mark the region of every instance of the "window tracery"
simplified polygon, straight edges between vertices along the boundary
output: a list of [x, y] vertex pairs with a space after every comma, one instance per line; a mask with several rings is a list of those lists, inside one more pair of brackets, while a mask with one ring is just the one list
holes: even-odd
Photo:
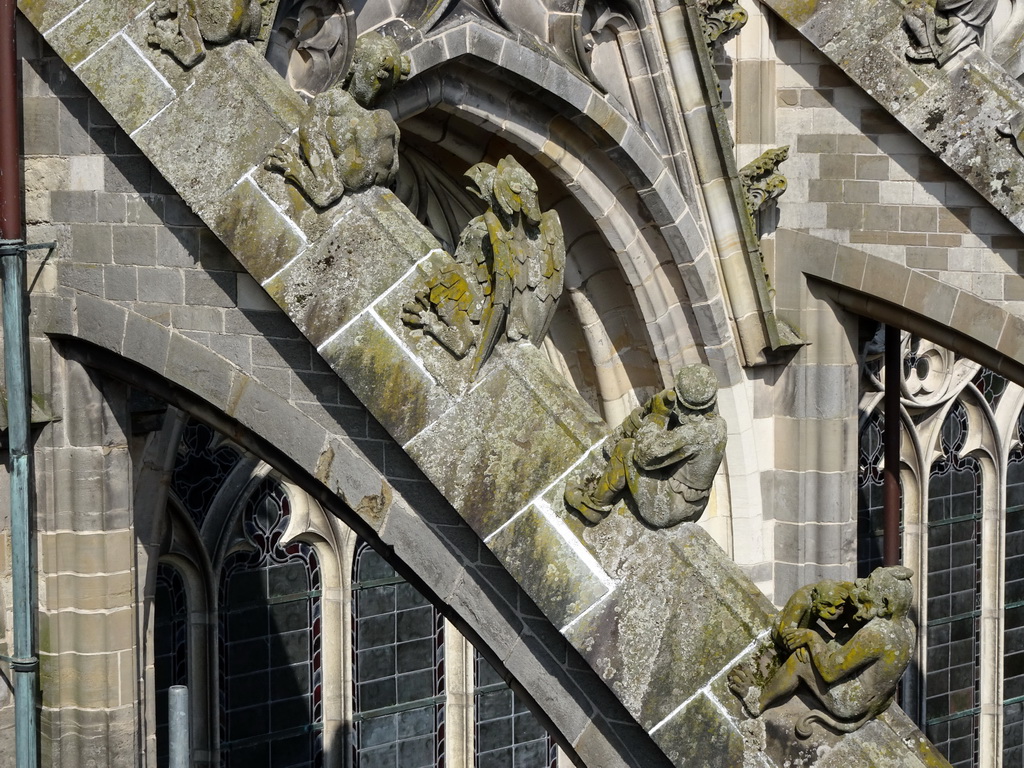
[[[516, 768], [557, 768], [558, 750], [550, 736], [501, 678], [493, 674], [486, 692], [510, 700], [513, 742], [484, 749], [474, 718], [476, 687], [472, 647], [446, 622], [434, 606], [338, 518], [325, 513], [313, 499], [207, 427], [191, 420], [183, 430], [167, 506], [167, 529], [156, 570], [154, 635], [150, 636], [151, 659], [156, 669], [157, 763], [166, 765], [166, 695], [170, 684], [189, 684], [193, 719], [193, 755], [196, 766], [353, 766], [357, 768], [463, 768], [507, 765]], [[467, 673], [447, 675], [448, 656]], [[448, 718], [451, 707], [466, 711]]]
[[1003, 633], [1005, 654], [1003, 676], [1003, 765], [1024, 764], [1024, 410], [1017, 419], [1013, 446], [1009, 454], [1006, 485], [1004, 617]]
[[966, 409], [958, 401], [949, 411], [943, 423], [941, 434], [942, 456], [932, 465], [929, 484], [927, 557], [928, 561], [926, 637], [928, 658], [925, 692], [925, 725], [929, 738], [943, 751], [954, 766], [972, 766], [978, 734], [978, 716], [980, 712], [980, 625], [982, 474], [979, 461], [963, 453], [969, 427]]
[[858, 489], [858, 577], [867, 577], [874, 569], [883, 565], [883, 477], [882, 464], [883, 456], [884, 414], [876, 410], [862, 423], [859, 452]]
[[228, 475], [242, 458], [241, 452], [224, 442], [212, 428], [195, 420], [189, 420], [183, 429], [176, 462], [171, 478], [171, 489], [190, 516], [200, 530], [214, 496]]
[[438, 611], [364, 541], [357, 547], [353, 588], [354, 606], [355, 708], [353, 716], [355, 765], [362, 768], [444, 768], [445, 707], [444, 622]]
[[265, 478], [244, 505], [242, 527], [249, 549], [235, 550], [224, 561], [220, 583], [221, 745], [224, 765], [248, 768], [322, 764], [323, 740], [320, 597], [321, 591], [319, 562], [310, 544], [284, 540], [290, 510], [286, 492], [277, 479]]
[[[926, 340], [904, 333], [901, 340], [901, 498], [903, 562], [928, 578], [920, 580], [918, 606], [920, 626], [917, 676], [908, 676], [903, 704], [955, 767], [1020, 762], [1024, 740], [1024, 562], [1024, 458], [1024, 389], [994, 372]], [[859, 494], [859, 569], [867, 567], [876, 550], [877, 530], [864, 522], [876, 514], [876, 470], [881, 460], [882, 391], [886, 373], [878, 334], [865, 348], [861, 410]]]
[[476, 756], [475, 768], [557, 768], [557, 748], [553, 740], [521, 700], [479, 652], [474, 651], [475, 684], [474, 697]]

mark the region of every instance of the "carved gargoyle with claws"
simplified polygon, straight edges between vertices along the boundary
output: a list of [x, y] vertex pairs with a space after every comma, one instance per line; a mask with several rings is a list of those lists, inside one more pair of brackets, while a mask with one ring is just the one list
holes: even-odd
[[206, 55], [206, 44], [222, 45], [237, 40], [254, 40], [260, 32], [262, 21], [262, 3], [258, 0], [157, 0], [151, 12], [152, 26], [147, 40], [150, 44], [167, 52], [187, 69], [199, 63]]
[[402, 318], [406, 325], [433, 337], [457, 358], [463, 358], [476, 347], [470, 374], [474, 377], [502, 337], [512, 341], [526, 340], [539, 345], [548, 331], [562, 289], [565, 260], [564, 237], [556, 211], [541, 212], [536, 181], [510, 154], [495, 165], [480, 162], [466, 173], [474, 185], [467, 188], [488, 203], [488, 211], [472, 220], [463, 232], [453, 260], [428, 279], [425, 286], [403, 309]]
[[[773, 633], [781, 652], [781, 663], [763, 683], [750, 665], [742, 664], [728, 673], [729, 686], [753, 718], [761, 716], [766, 709], [784, 703], [800, 689], [807, 691], [819, 706], [802, 716], [796, 725], [796, 734], [803, 739], [811, 736], [811, 723], [819, 722], [840, 733], [854, 732], [889, 708], [894, 700], [897, 686], [912, 657], [917, 630], [909, 616], [912, 602], [911, 571], [901, 566], [876, 568], [866, 579], [857, 579], [855, 583], [823, 581], [797, 591], [780, 614]], [[819, 617], [838, 630], [833, 637], [814, 625]]]
[[386, 109], [370, 109], [380, 98], [390, 92], [408, 71], [408, 64], [394, 40], [369, 32], [357, 40], [350, 70], [343, 83], [320, 94], [313, 100], [310, 113], [300, 126], [297, 134], [277, 147], [266, 160], [266, 167], [281, 174], [317, 206], [323, 208], [333, 205], [346, 193], [391, 183], [397, 174], [399, 129]]

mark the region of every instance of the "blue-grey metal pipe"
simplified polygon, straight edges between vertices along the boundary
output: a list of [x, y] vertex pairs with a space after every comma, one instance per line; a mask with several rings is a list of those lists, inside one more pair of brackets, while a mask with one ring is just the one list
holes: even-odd
[[35, 655], [35, 619], [34, 559], [31, 537], [32, 463], [30, 436], [30, 386], [26, 305], [24, 300], [25, 280], [25, 249], [20, 241], [0, 240], [0, 264], [2, 268], [2, 285], [3, 329], [10, 465], [10, 501], [14, 626], [11, 666], [14, 684], [17, 768], [34, 768], [38, 767], [37, 722], [38, 660]]
[[168, 693], [169, 727], [169, 768], [190, 768], [191, 764], [190, 755], [190, 740], [189, 697], [187, 686], [175, 685], [169, 688]]
[[14, 685], [17, 768], [38, 768], [37, 692], [38, 688], [38, 661], [35, 655], [35, 609], [34, 558], [31, 540], [32, 471], [30, 441], [30, 391], [25, 290], [25, 255], [21, 205], [20, 150], [20, 114], [17, 91], [17, 59], [15, 34], [15, 0], [0, 0], [0, 116], [0, 219], [0, 256], [3, 291], [2, 301], [10, 454], [10, 498], [14, 630], [11, 666]]

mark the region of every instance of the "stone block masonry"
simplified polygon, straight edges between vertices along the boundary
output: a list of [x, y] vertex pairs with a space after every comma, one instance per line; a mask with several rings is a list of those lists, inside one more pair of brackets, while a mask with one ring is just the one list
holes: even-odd
[[[313, 210], [295, 196], [287, 201], [259, 169], [268, 152], [297, 126], [303, 106], [263, 64], [255, 50], [239, 42], [209, 51], [206, 60], [187, 72], [145, 44], [141, 2], [119, 5], [116, 13], [95, 0], [79, 5], [25, 0], [26, 14], [153, 164], [157, 173], [146, 174], [143, 163], [126, 162], [117, 170], [147, 195], [142, 206], [114, 172], [104, 194], [125, 194], [125, 216], [145, 217], [173, 197], [157, 192], [164, 178], [232, 253], [248, 276], [219, 254], [215, 271], [203, 263], [204, 230], [193, 222], [175, 228], [180, 249], [157, 230], [155, 264], [119, 264], [112, 223], [100, 222], [99, 190], [65, 190], [97, 197], [60, 200], [70, 219], [70, 241], [61, 245], [58, 295], [74, 300], [75, 316], [59, 333], [78, 335], [118, 355], [126, 354], [243, 427], [273, 439], [273, 449], [320, 482], [327, 494], [354, 499], [382, 493], [378, 475], [334, 434], [290, 402], [294, 374], [334, 372], [359, 392], [376, 421], [366, 420], [367, 438], [380, 437], [376, 424], [389, 428], [417, 465], [396, 453], [394, 444], [380, 438], [382, 470], [413, 479], [421, 470], [509, 572], [520, 574], [521, 586], [672, 763], [684, 765], [694, 724], [719, 734], [725, 756], [746, 751], [737, 702], [718, 685], [726, 672], [764, 636], [772, 606], [699, 528], [688, 524], [667, 532], [648, 530], [626, 512], [591, 530], [559, 505], [564, 477], [598, 447], [608, 430], [532, 347], [507, 348], [472, 382], [433, 359], [447, 352], [417, 350], [418, 339], [385, 310], [394, 287], [439, 245], [386, 190], [353, 195], [325, 213]], [[239, 284], [250, 278], [263, 285], [296, 325], [251, 335], [245, 372], [206, 345], [233, 323], [260, 323], [261, 314], [233, 310]], [[126, 735], [119, 706], [127, 694], [122, 685], [99, 692], [86, 675], [59, 694], [101, 702], [99, 721], [118, 732], [106, 741], [110, 763], [127, 763], [115, 748]], [[890, 765], [922, 765], [883, 722], [879, 738], [869, 741], [853, 734], [828, 745], [866, 764], [878, 740], [894, 745]], [[52, 428], [77, 448], [109, 447], [116, 461], [123, 436], [113, 427], [89, 440], [70, 426]], [[512, 633], [490, 632], [503, 662], [527, 653], [532, 636], [513, 627]], [[369, 384], [390, 382], [416, 370], [416, 387], [386, 392], [401, 403], [376, 400]], [[401, 529], [400, 519], [363, 505], [363, 523], [374, 530]], [[336, 269], [359, 260], [361, 243], [367, 247], [362, 269], [350, 268], [336, 286], [327, 285], [326, 258], [335, 257]], [[105, 648], [105, 671], [132, 660], [127, 649]], [[586, 739], [588, 726], [569, 734], [584, 759], [598, 747]], [[856, 180], [877, 180], [878, 163], [852, 163]], [[123, 508], [117, 484], [111, 488], [111, 531]], [[358, 326], [364, 333], [361, 344], [330, 346]], [[538, 545], [526, 548], [513, 531], [528, 524]], [[222, 312], [186, 313], [190, 297]], [[63, 638], [78, 620], [56, 616], [54, 626]], [[88, 142], [72, 131], [65, 141], [87, 155]], [[68, 710], [52, 707], [46, 711], [52, 729]], [[471, 461], [461, 467], [450, 460], [454, 445]], [[116, 609], [100, 609], [111, 626], [122, 619]], [[604, 737], [611, 732], [596, 711], [591, 719]], [[312, 357], [308, 341], [321, 351], [331, 369]], [[412, 418], [396, 417], [396, 404], [409, 408]], [[104, 268], [134, 266], [134, 299], [132, 274]], [[371, 347], [363, 359], [354, 348]], [[61, 23], [72, 12], [75, 24]]]

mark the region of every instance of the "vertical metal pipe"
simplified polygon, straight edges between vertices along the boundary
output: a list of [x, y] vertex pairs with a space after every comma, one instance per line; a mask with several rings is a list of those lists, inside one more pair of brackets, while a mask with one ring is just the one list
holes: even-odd
[[886, 566], [897, 565], [900, 561], [900, 497], [899, 478], [900, 456], [900, 383], [902, 378], [900, 349], [901, 341], [901, 330], [897, 327], [886, 325], [884, 360], [885, 371], [884, 394], [884, 437], [883, 514], [883, 561]]
[[11, 539], [14, 612], [12, 668], [14, 681], [16, 744], [16, 764], [18, 768], [34, 768], [38, 765], [36, 711], [38, 661], [35, 655], [34, 622], [35, 603], [33, 578], [34, 560], [31, 542], [32, 459], [30, 440], [30, 392], [26, 317], [24, 297], [25, 273], [25, 253], [22, 242], [6, 240], [0, 241], [0, 259], [3, 275], [3, 327], [9, 439]]
[[33, 575], [34, 559], [31, 538], [32, 471], [30, 437], [30, 392], [26, 305], [24, 298], [25, 272], [19, 158], [20, 154], [15, 31], [15, 0], [0, 0], [0, 161], [0, 259], [3, 275], [3, 328], [9, 427], [12, 571], [14, 607], [12, 670], [14, 679], [16, 763], [17, 768], [34, 768], [38, 767], [37, 721], [38, 660], [35, 655], [34, 621], [35, 603]]
[[190, 768], [190, 756], [189, 696], [187, 686], [175, 685], [169, 688], [168, 695], [169, 721], [169, 768]]

